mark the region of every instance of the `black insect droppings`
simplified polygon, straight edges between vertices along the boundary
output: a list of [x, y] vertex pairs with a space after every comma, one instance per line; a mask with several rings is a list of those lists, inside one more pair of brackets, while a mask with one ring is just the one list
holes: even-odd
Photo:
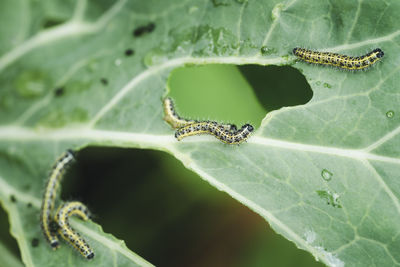
[[14, 203], [17, 201], [16, 197], [14, 195], [10, 195], [10, 201]]
[[125, 55], [128, 56], [130, 56], [134, 54], [134, 50], [132, 49], [126, 49], [125, 51]]
[[155, 28], [155, 24], [153, 23], [148, 23], [150, 24], [140, 26], [136, 28], [133, 32], [133, 36], [138, 37], [144, 35], [144, 34], [153, 32]]
[[100, 78], [102, 79], [100, 80], [103, 85], [108, 85], [108, 80], [104, 78]]
[[39, 244], [39, 239], [37, 238], [33, 238], [31, 242], [32, 247], [37, 247]]
[[27, 207], [30, 208], [32, 207], [32, 203], [30, 201], [28, 204], [27, 202]]
[[65, 22], [65, 20], [63, 20], [56, 18], [48, 18], [44, 21], [43, 26], [43, 28], [47, 29], [48, 28], [54, 27], [61, 24]]
[[65, 91], [64, 92], [64, 87], [59, 87], [54, 90], [54, 95], [57, 97], [59, 97], [63, 95]]

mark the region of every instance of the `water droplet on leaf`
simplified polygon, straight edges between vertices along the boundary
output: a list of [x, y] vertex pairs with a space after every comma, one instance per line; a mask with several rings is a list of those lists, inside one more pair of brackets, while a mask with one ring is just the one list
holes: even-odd
[[266, 46], [262, 46], [260, 50], [262, 55], [269, 55], [277, 51], [275, 50], [277, 49], [269, 48]]
[[321, 173], [322, 178], [326, 181], [330, 181], [332, 179], [333, 173], [332, 173], [329, 171], [325, 169], [323, 169]]
[[395, 114], [394, 111], [390, 110], [387, 112], [386, 113], [386, 117], [390, 118], [394, 117]]
[[333, 86], [329, 85], [331, 84], [325, 83], [322, 85], [326, 88], [330, 88]]

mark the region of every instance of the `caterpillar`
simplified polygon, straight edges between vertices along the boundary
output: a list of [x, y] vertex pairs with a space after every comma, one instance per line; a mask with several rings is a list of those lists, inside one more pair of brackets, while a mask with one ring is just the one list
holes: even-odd
[[348, 70], [360, 70], [365, 69], [371, 66], [378, 61], [384, 56], [384, 52], [379, 48], [377, 48], [370, 52], [364, 55], [356, 57], [327, 52], [319, 52], [297, 47], [293, 49], [293, 54], [302, 60], [311, 63], [315, 64], [328, 65]]
[[177, 139], [179, 141], [188, 136], [203, 134], [209, 134], [213, 135], [221, 141], [227, 144], [239, 144], [247, 140], [254, 128], [252, 125], [248, 124], [243, 125], [241, 129], [235, 132], [231, 132], [227, 130], [221, 125], [214, 121], [208, 121], [204, 122], [199, 122], [187, 125], [181, 128], [176, 131], [175, 136]]
[[181, 118], [176, 112], [174, 107], [174, 103], [172, 99], [168, 97], [166, 98], [165, 98], [163, 102], [164, 110], [164, 120], [174, 128], [180, 128], [189, 124], [195, 123], [199, 121], [192, 120], [189, 120]]
[[[168, 97], [163, 100], [164, 111], [164, 120], [174, 128], [174, 129], [181, 128], [188, 125], [195, 123], [199, 123], [202, 121], [193, 120], [189, 120], [182, 118], [176, 113], [173, 100], [169, 97]], [[237, 128], [235, 124], [222, 124], [225, 130], [231, 131], [232, 132], [236, 132]]]
[[83, 256], [87, 259], [92, 259], [94, 256], [94, 252], [83, 238], [70, 226], [69, 221], [69, 216], [77, 216], [86, 221], [90, 218], [90, 214], [88, 209], [85, 205], [80, 202], [75, 201], [65, 203], [59, 207], [54, 218], [57, 223], [59, 227], [58, 232], [61, 236], [64, 239], [76, 249]]
[[57, 249], [59, 246], [59, 241], [56, 235], [57, 226], [52, 219], [52, 215], [54, 207], [55, 201], [56, 196], [59, 185], [67, 167], [69, 166], [74, 159], [74, 153], [72, 150], [68, 150], [60, 156], [57, 160], [53, 167], [45, 187], [41, 208], [40, 221], [41, 228], [46, 240], [50, 243], [50, 245], [53, 249]]

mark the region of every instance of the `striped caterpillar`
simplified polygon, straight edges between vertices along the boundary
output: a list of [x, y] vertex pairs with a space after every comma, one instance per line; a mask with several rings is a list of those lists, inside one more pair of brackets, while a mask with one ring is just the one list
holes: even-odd
[[241, 129], [238, 131], [236, 125], [232, 124], [220, 124], [214, 121], [204, 121], [188, 120], [180, 117], [176, 112], [174, 106], [173, 100], [170, 98], [165, 98], [163, 102], [164, 110], [164, 120], [168, 123], [176, 130], [175, 135], [178, 141], [182, 140], [184, 137], [202, 134], [209, 134], [213, 135], [221, 141], [227, 144], [239, 144], [247, 140], [249, 136], [254, 129], [252, 125], [248, 124], [243, 125]]
[[80, 202], [74, 201], [65, 203], [59, 207], [56, 213], [55, 220], [59, 226], [58, 232], [64, 240], [65, 240], [75, 248], [83, 256], [87, 259], [92, 259], [94, 256], [94, 252], [83, 238], [70, 226], [69, 221], [69, 216], [77, 216], [86, 221], [90, 218], [90, 213], [86, 206]]
[[72, 150], [68, 150], [60, 156], [57, 160], [53, 167], [46, 185], [41, 207], [41, 212], [40, 217], [41, 227], [44, 234], [45, 238], [50, 244], [53, 249], [57, 249], [59, 246], [59, 241], [56, 235], [56, 227], [51, 217], [54, 209], [56, 195], [59, 187], [59, 185], [67, 167], [71, 164], [74, 159], [74, 153]]
[[[169, 124], [175, 129], [180, 128], [194, 123], [198, 123], [201, 121], [193, 120], [189, 120], [182, 118], [176, 113], [173, 100], [171, 98], [167, 97], [168, 98], [165, 98], [163, 102], [164, 110], [164, 120]], [[237, 128], [235, 124], [222, 124], [225, 130], [226, 130], [233, 132], [237, 132]]]
[[68, 222], [69, 216], [76, 215], [85, 221], [89, 219], [89, 211], [81, 202], [69, 202], [59, 207], [54, 218], [52, 216], [55, 204], [55, 201], [59, 186], [67, 168], [74, 161], [74, 153], [72, 150], [68, 150], [59, 157], [53, 167], [48, 180], [46, 184], [41, 207], [40, 222], [42, 231], [46, 239], [50, 244], [53, 249], [57, 249], [60, 245], [58, 240], [57, 233], [60, 235], [75, 248], [85, 257], [88, 259], [94, 258], [94, 253], [83, 239], [70, 227]]
[[204, 134], [209, 134], [213, 135], [221, 141], [227, 144], [239, 144], [247, 140], [251, 133], [254, 129], [252, 125], [248, 124], [243, 125], [241, 129], [233, 133], [227, 130], [225, 130], [223, 126], [214, 121], [207, 121], [203, 122], [199, 122], [188, 125], [181, 128], [176, 131], [175, 136], [177, 139], [179, 141], [186, 137], [195, 135]]
[[297, 47], [293, 49], [293, 54], [302, 60], [310, 63], [324, 65], [328, 65], [336, 67], [347, 70], [360, 70], [365, 69], [371, 66], [376, 62], [380, 60], [384, 55], [384, 53], [381, 49], [377, 48], [370, 52], [364, 55], [356, 57], [327, 52], [319, 52], [301, 48]]

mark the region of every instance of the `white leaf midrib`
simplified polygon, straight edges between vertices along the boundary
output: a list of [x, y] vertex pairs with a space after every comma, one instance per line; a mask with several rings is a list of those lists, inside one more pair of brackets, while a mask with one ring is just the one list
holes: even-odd
[[[119, 142], [126, 144], [131, 144], [132, 148], [138, 146], [142, 147], [164, 149], [168, 149], [178, 144], [172, 134], [168, 135], [162, 135], [106, 130], [95, 129], [84, 127], [70, 128], [66, 128], [50, 130], [33, 130], [29, 128], [17, 126], [0, 126], [0, 141], [13, 141], [17, 142], [40, 141], [48, 140], [55, 141], [69, 141], [86, 140], [89, 142], [107, 142], [112, 141], [115, 145]], [[289, 141], [281, 140], [260, 136], [256, 134], [248, 140], [248, 144], [263, 145], [261, 146], [281, 148], [287, 150], [299, 151], [317, 153], [349, 158], [360, 160], [373, 160], [396, 164], [400, 164], [400, 158], [379, 155], [371, 153], [370, 146], [365, 149], [359, 149], [341, 148], [319, 145], [315, 145]], [[185, 143], [213, 142], [217, 143], [217, 140], [199, 136], [183, 141]]]

